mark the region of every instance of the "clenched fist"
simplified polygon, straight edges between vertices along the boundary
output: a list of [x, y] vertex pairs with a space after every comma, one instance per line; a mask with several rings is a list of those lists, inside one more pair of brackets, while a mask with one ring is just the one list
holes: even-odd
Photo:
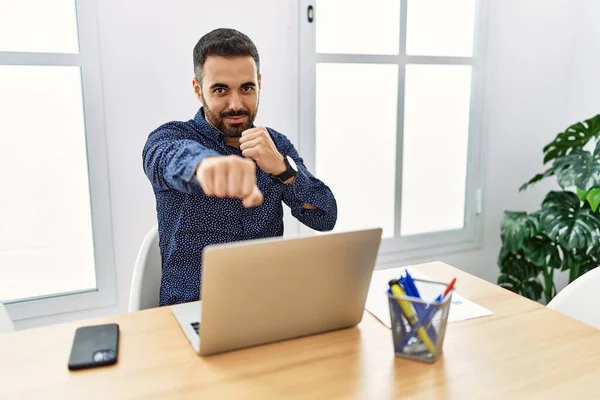
[[256, 127], [243, 132], [239, 141], [241, 150], [244, 157], [254, 160], [263, 171], [269, 174], [278, 175], [286, 170], [286, 166], [282, 155], [277, 149], [271, 137], [266, 128], [262, 127]]
[[256, 165], [250, 160], [233, 155], [228, 156], [217, 156], [205, 158], [199, 165], [196, 170], [196, 177], [206, 196], [216, 196], [220, 198], [237, 198], [242, 199], [243, 207], [252, 207], [260, 205], [264, 199], [262, 194], [258, 188], [256, 182]]

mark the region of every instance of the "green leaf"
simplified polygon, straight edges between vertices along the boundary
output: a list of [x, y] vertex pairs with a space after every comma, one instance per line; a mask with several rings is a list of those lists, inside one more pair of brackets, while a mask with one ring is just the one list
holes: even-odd
[[504, 247], [499, 254], [499, 262], [501, 274], [498, 279], [498, 284], [502, 287], [536, 301], [540, 299], [543, 291], [543, 287], [539, 281], [538, 277], [539, 273], [539, 269], [534, 265], [525, 260], [521, 252], [516, 254], [508, 252]]
[[578, 187], [577, 188], [577, 195], [581, 202], [587, 201], [586, 200], [586, 196], [587, 198], [588, 191], [585, 191]]
[[563, 261], [562, 265], [561, 270], [562, 271], [570, 270], [573, 266], [575, 262], [575, 249], [569, 250], [562, 248], [563, 252]]
[[581, 149], [575, 149], [569, 154], [555, 159], [553, 167], [558, 180], [559, 185], [563, 188], [567, 188], [575, 185], [583, 190], [588, 191], [592, 188], [600, 186], [600, 140], [595, 149], [593, 154]]
[[559, 250], [558, 245], [550, 240], [546, 235], [539, 235], [535, 237], [525, 240], [524, 245], [523, 253], [526, 260], [539, 267], [545, 267], [549, 266], [553, 268], [561, 268], [562, 264], [561, 256]]
[[597, 267], [600, 262], [600, 250], [596, 247], [591, 247], [584, 249], [575, 249], [568, 253], [564, 259], [565, 265], [561, 270], [569, 270], [569, 283], [576, 279], [580, 276]]
[[515, 252], [523, 248], [525, 239], [534, 237], [540, 230], [540, 225], [537, 216], [529, 215], [524, 212], [515, 212], [505, 211], [501, 226], [501, 235], [503, 244], [509, 252]]
[[597, 211], [599, 206], [600, 206], [600, 188], [594, 188], [588, 192], [586, 198], [592, 209], [592, 211], [596, 212]]
[[549, 168], [543, 173], [538, 174], [536, 175], [527, 182], [522, 185], [519, 189], [519, 191], [523, 191], [524, 190], [547, 177], [553, 176], [555, 174], [553, 168]]
[[591, 248], [587, 249], [586, 255], [591, 258], [598, 261], [599, 266], [600, 264], [600, 247], [589, 247]]
[[584, 274], [598, 267], [598, 264], [596, 260], [591, 259], [587, 259], [585, 262], [580, 265], [579, 271], [579, 275], [575, 277], [575, 279]]
[[504, 288], [528, 298], [537, 302], [541, 297], [543, 291], [543, 287], [539, 281], [535, 280], [528, 280], [523, 282], [517, 281], [511, 276], [507, 274], [501, 274], [498, 278], [498, 285]]
[[547, 236], [553, 241], [557, 241], [567, 250], [585, 248], [591, 246], [597, 246], [599, 242], [600, 232], [600, 219], [587, 207], [582, 207], [577, 195], [571, 192], [562, 192], [550, 191], [542, 203], [542, 208], [540, 212], [541, 218], [541, 224]]
[[600, 114], [583, 122], [579, 122], [569, 127], [565, 132], [559, 133], [553, 141], [546, 146], [545, 146], [543, 150], [545, 154], [543, 163], [545, 164], [559, 157], [569, 154], [572, 149], [582, 149], [592, 138], [597, 137], [600, 132]]

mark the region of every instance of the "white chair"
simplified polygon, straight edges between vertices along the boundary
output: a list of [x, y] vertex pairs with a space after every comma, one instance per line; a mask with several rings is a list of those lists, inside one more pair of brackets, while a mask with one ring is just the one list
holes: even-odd
[[4, 333], [13, 332], [15, 329], [13, 322], [4, 305], [0, 302], [0, 333]]
[[155, 225], [148, 233], [145, 237], [139, 250], [134, 268], [130, 291], [129, 305], [128, 310], [132, 312], [159, 306], [160, 287], [162, 271], [162, 262], [159, 247], [159, 242], [158, 227]]
[[600, 329], [600, 307], [597, 306], [598, 300], [598, 294], [600, 291], [600, 267], [590, 270], [572, 282], [562, 290], [548, 303], [547, 307], [555, 310], [570, 317]]

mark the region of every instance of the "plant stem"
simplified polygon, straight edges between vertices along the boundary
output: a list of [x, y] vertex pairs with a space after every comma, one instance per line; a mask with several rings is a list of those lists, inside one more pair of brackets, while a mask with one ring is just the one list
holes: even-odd
[[569, 283], [573, 282], [579, 276], [580, 264], [577, 262], [575, 262], [570, 269], [569, 274]]
[[544, 267], [542, 269], [544, 280], [544, 295], [546, 303], [547, 304], [549, 303], [553, 296], [554, 289], [553, 274], [554, 271], [552, 267]]

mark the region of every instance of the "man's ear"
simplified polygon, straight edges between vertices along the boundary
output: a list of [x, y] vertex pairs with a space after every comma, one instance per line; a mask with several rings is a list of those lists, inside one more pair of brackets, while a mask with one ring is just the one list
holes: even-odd
[[260, 74], [258, 74], [258, 89], [260, 90], [262, 89], [261, 85], [262, 87], [262, 75]]
[[202, 102], [203, 100], [201, 84], [194, 76], [192, 82], [194, 93], [198, 100]]

